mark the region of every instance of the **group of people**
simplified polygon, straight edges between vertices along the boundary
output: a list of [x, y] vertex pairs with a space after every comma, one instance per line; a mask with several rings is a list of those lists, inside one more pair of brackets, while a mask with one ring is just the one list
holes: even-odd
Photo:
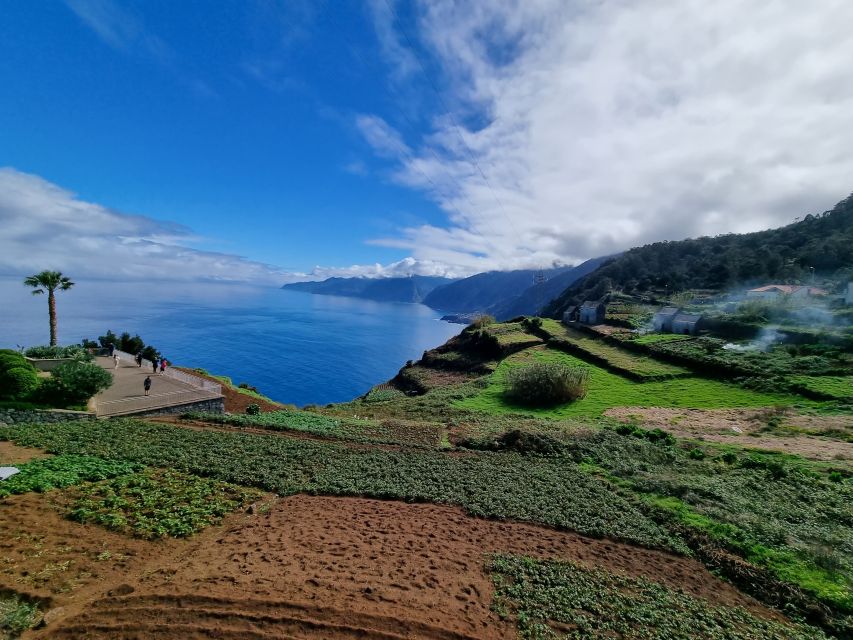
[[[164, 357], [156, 358], [152, 361], [152, 373], [155, 374], [159, 373], [164, 374], [169, 363]], [[108, 344], [109, 356], [114, 360], [114, 368], [118, 368], [119, 364], [119, 357], [114, 344]], [[144, 381], [144, 391], [146, 396], [150, 395], [150, 391], [152, 383], [150, 374]], [[138, 352], [134, 358], [138, 367], [141, 368], [144, 360], [142, 352]]]

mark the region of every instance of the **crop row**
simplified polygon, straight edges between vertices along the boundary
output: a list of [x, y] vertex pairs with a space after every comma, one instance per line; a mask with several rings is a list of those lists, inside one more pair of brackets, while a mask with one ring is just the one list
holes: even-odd
[[148, 469], [141, 472], [122, 476], [103, 482], [85, 486], [77, 490], [74, 502], [68, 514], [71, 519], [85, 523], [95, 523], [116, 531], [148, 539], [166, 537], [187, 537], [210, 525], [220, 522], [223, 516], [260, 497], [259, 492], [216, 480], [179, 472]]
[[[822, 640], [828, 637], [818, 629], [800, 624], [789, 624], [757, 617], [740, 607], [714, 606], [706, 601], [642, 578], [634, 578], [585, 567], [575, 563], [504, 555], [492, 557], [489, 566], [495, 585], [495, 608], [501, 616], [515, 618], [521, 638], [540, 639], [564, 637], [579, 640], [602, 640], [606, 638], [642, 638], [652, 640], [668, 640], [698, 638], [709, 640]], [[557, 633], [571, 628], [571, 636]]]
[[79, 484], [88, 481], [98, 481], [134, 472], [139, 469], [141, 465], [118, 460], [107, 460], [86, 455], [61, 455], [57, 457], [35, 460], [19, 465], [19, 472], [4, 481], [0, 485], [0, 498], [10, 495], [24, 493], [32, 491], [43, 492]]
[[295, 431], [326, 437], [366, 443], [395, 444], [418, 447], [438, 447], [443, 433], [441, 429], [431, 425], [410, 425], [391, 420], [375, 421], [351, 418], [338, 418], [305, 411], [274, 411], [254, 415], [242, 414], [219, 414], [196, 412], [182, 414], [181, 418], [232, 426], [239, 428], [256, 428], [274, 431]]
[[686, 549], [621, 496], [611, 491], [606, 483], [582, 471], [577, 465], [564, 459], [530, 459], [517, 454], [498, 453], [456, 457], [425, 451], [396, 452], [355, 449], [339, 445], [252, 434], [205, 432], [129, 420], [112, 420], [85, 424], [63, 423], [46, 430], [36, 425], [15, 425], [6, 432], [18, 444], [45, 448], [58, 453], [99, 456], [188, 472], [242, 485], [262, 488], [286, 495], [301, 492], [338, 495], [351, 495], [456, 504], [475, 516], [512, 518], [575, 530], [589, 535], [619, 538], [652, 547]]

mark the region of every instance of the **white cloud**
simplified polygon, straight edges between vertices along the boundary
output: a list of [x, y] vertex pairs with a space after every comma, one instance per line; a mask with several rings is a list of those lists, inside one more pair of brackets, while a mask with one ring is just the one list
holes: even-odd
[[47, 269], [60, 270], [74, 278], [87, 277], [114, 280], [202, 280], [280, 284], [290, 275], [279, 269], [234, 255], [196, 250], [188, 246], [198, 239], [183, 225], [118, 212], [100, 205], [81, 200], [72, 193], [37, 176], [23, 173], [10, 168], [0, 168], [0, 274], [27, 275]]
[[291, 274], [288, 280], [289, 282], [306, 280], [322, 280], [332, 277], [358, 277], [375, 278], [406, 277], [411, 275], [434, 276], [454, 278], [471, 275], [470, 271], [456, 267], [452, 267], [442, 262], [418, 260], [411, 257], [407, 257], [401, 260], [384, 265], [377, 263], [370, 265], [354, 265], [346, 267], [331, 267], [317, 266], [308, 273]]
[[[456, 115], [435, 114], [432, 131], [417, 144], [408, 143], [383, 120], [362, 115], [356, 124], [380, 157], [396, 156], [398, 182], [428, 192], [448, 213], [450, 228], [412, 227], [378, 243], [410, 249], [416, 261], [441, 262], [469, 270], [517, 267], [560, 260], [574, 261], [657, 240], [756, 230], [788, 223], [796, 217], [829, 208], [853, 189], [853, 126], [853, 82], [851, 78], [853, 6], [846, 0], [823, 0], [807, 5], [795, 0], [654, 1], [650, 2], [537, 0], [476, 3], [433, 0], [420, 2], [418, 37], [446, 74], [438, 85], [451, 87], [443, 98]], [[487, 123], [474, 131], [460, 124], [474, 113]], [[406, 73], [429, 89], [430, 84], [419, 69], [413, 76], [405, 60]]]

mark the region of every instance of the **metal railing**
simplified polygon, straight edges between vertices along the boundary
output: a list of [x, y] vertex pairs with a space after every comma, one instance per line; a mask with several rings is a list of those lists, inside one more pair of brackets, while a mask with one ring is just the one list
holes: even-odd
[[145, 410], [154, 410], [166, 407], [193, 403], [207, 399], [215, 399], [221, 396], [213, 392], [207, 392], [203, 390], [193, 390], [191, 391], [176, 391], [159, 394], [103, 401], [96, 401], [96, 412], [98, 416], [113, 416], [139, 412]]
[[[221, 385], [201, 377], [177, 370], [169, 366], [164, 370], [163, 375], [202, 390], [222, 396], [222, 389]], [[136, 356], [117, 349], [113, 351], [119, 358], [119, 360], [136, 363]], [[142, 367], [150, 370], [154, 367], [152, 361], [142, 358]]]

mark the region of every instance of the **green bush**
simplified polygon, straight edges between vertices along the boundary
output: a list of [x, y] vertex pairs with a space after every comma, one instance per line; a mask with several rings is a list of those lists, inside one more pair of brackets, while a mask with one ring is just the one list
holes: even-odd
[[257, 403], [253, 403], [246, 406], [245, 413], [248, 415], [260, 415], [260, 407]]
[[574, 401], [586, 395], [589, 374], [587, 369], [582, 367], [571, 367], [555, 362], [538, 362], [531, 365], [512, 369], [506, 375], [506, 395], [512, 401], [526, 406], [545, 407]]
[[36, 370], [20, 353], [3, 349], [0, 353], [0, 399], [9, 400], [22, 400], [28, 398], [39, 385], [39, 378]]
[[51, 377], [43, 382], [38, 391], [38, 395], [41, 401], [55, 406], [66, 406], [84, 403], [90, 398], [99, 392], [111, 386], [113, 379], [109, 372], [97, 365], [91, 363], [69, 362], [60, 364], [52, 372]]
[[44, 359], [66, 359], [68, 358], [80, 361], [90, 361], [94, 358], [85, 347], [78, 345], [55, 346], [41, 345], [28, 348], [25, 350], [24, 355], [31, 358]]
[[543, 322], [542, 318], [536, 317], [525, 317], [521, 322], [522, 327], [527, 331], [535, 331], [541, 329]]
[[486, 327], [495, 323], [496, 321], [495, 317], [490, 315], [482, 315], [473, 319], [473, 320], [469, 326], [469, 329], [482, 329]]
[[31, 367], [14, 367], [0, 374], [0, 392], [6, 399], [23, 399], [28, 397], [39, 387], [39, 379], [35, 370]]

